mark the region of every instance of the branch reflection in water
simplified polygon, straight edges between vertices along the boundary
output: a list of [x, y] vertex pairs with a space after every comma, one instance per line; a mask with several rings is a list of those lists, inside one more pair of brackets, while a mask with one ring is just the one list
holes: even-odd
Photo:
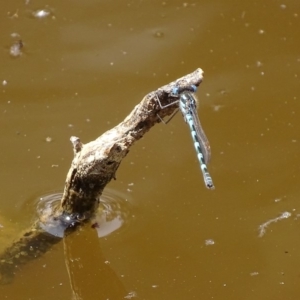
[[[86, 299], [120, 299], [127, 297], [128, 293], [119, 278], [110, 265], [109, 261], [104, 257], [99, 244], [99, 237], [104, 237], [109, 235], [118, 230], [123, 229], [130, 224], [131, 204], [125, 197], [125, 195], [110, 189], [106, 189], [101, 197], [98, 213], [92, 220], [92, 222], [84, 225], [81, 229], [70, 235], [65, 232], [66, 228], [59, 227], [54, 230], [53, 224], [43, 224], [45, 230], [53, 234], [63, 237], [65, 262], [73, 295], [73, 300]], [[55, 205], [55, 202], [60, 201], [62, 193], [52, 193], [42, 197], [38, 206], [38, 213], [41, 214]]]

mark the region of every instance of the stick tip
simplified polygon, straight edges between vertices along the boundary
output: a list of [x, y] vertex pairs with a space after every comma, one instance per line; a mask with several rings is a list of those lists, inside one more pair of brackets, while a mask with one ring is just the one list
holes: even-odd
[[73, 146], [74, 154], [75, 154], [81, 151], [81, 150], [83, 146], [83, 144], [81, 142], [79, 137], [72, 136], [70, 139], [71, 142]]

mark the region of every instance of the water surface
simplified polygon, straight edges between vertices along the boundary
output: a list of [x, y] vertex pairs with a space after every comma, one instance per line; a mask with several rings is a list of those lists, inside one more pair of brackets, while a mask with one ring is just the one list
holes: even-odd
[[[91, 227], [57, 245], [43, 257], [28, 265], [17, 273], [14, 283], [1, 288], [2, 299], [70, 299], [76, 294], [85, 299], [107, 299], [107, 293], [114, 292], [111, 299], [200, 299], [251, 299], [260, 300], [299, 299], [300, 244], [299, 239], [299, 131], [299, 78], [300, 74], [299, 1], [256, 1], [247, 3], [240, 1], [91, 1], [22, 1], [12, 0], [1, 3], [1, 19], [0, 122], [1, 148], [0, 233], [5, 242], [29, 226], [35, 217], [34, 199], [63, 188], [65, 178], [73, 156], [69, 136], [79, 136], [85, 144], [120, 122], [147, 93], [200, 67], [205, 70], [205, 79], [197, 93], [200, 101], [199, 114], [212, 148], [212, 158], [209, 168], [216, 188], [213, 192], [205, 189], [187, 126], [179, 114], [166, 126], [158, 125], [134, 146], [118, 170], [117, 179], [108, 186], [130, 200], [135, 209], [131, 213], [132, 225], [100, 238]], [[21, 38], [23, 45], [19, 57], [10, 56], [10, 47]], [[278, 220], [270, 223], [260, 238], [259, 226], [271, 220]], [[43, 18], [34, 17], [39, 9], [50, 13]], [[279, 218], [286, 211], [290, 217]]]

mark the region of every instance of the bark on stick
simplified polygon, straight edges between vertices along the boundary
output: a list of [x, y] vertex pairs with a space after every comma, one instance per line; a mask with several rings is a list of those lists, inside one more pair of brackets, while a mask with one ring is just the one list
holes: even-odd
[[93, 141], [83, 145], [79, 137], [71, 137], [74, 153], [74, 157], [66, 179], [63, 196], [60, 203], [50, 211], [45, 212], [20, 239], [15, 242], [0, 255], [0, 283], [7, 283], [12, 279], [17, 269], [22, 265], [48, 251], [60, 239], [45, 232], [44, 228], [57, 227], [65, 228], [65, 235], [76, 230], [77, 226], [89, 220], [95, 213], [98, 207], [100, 197], [106, 185], [116, 176], [116, 172], [123, 158], [128, 154], [130, 147], [156, 124], [161, 122], [164, 117], [172, 115], [178, 107], [178, 102], [163, 109], [159, 106], [159, 101], [163, 107], [177, 100], [171, 92], [176, 87], [183, 89], [192, 85], [199, 86], [203, 79], [203, 72], [200, 68], [193, 72], [166, 85], [146, 95], [142, 100], [122, 122]]

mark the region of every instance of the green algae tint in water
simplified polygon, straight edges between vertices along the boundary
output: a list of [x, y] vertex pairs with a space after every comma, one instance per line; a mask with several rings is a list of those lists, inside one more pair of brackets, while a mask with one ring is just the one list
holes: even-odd
[[[0, 109], [1, 159], [0, 220], [4, 219], [0, 233], [7, 236], [26, 229], [35, 217], [35, 209], [23, 210], [31, 195], [42, 195], [52, 190], [61, 190], [72, 159], [70, 136], [79, 136], [84, 144], [120, 122], [147, 93], [200, 67], [205, 70], [205, 79], [197, 93], [200, 103], [198, 111], [201, 123], [211, 144], [212, 158], [209, 169], [217, 189], [208, 192], [204, 187], [188, 131], [182, 119], [178, 115], [166, 126], [156, 126], [133, 148], [119, 168], [116, 180], [109, 187], [133, 197], [136, 208], [132, 225], [99, 239], [93, 228], [87, 228], [72, 239], [59, 244], [43, 257], [26, 266], [18, 272], [12, 285], [1, 287], [0, 294], [3, 299], [70, 299], [76, 292], [83, 299], [105, 299], [105, 291], [117, 291], [115, 298], [134, 297], [141, 299], [241, 299], [270, 300], [299, 298], [299, 244], [298, 240], [299, 124], [299, 14], [297, 1], [278, 2], [267, 0], [262, 2], [204, 1], [187, 2], [139, 1], [98, 1], [51, 2], [13, 1], [1, 3], [2, 46], [0, 78], [1, 88]], [[20, 57], [10, 57], [10, 48], [20, 38], [23, 44]], [[264, 235], [259, 237], [261, 225], [280, 217], [285, 212], [292, 216], [269, 224]], [[32, 14], [40, 10], [51, 11], [48, 16], [39, 19]], [[111, 272], [105, 284], [99, 274], [99, 269]], [[78, 252], [71, 252], [67, 243], [74, 244]], [[83, 262], [79, 269], [76, 264], [79, 260]]]

